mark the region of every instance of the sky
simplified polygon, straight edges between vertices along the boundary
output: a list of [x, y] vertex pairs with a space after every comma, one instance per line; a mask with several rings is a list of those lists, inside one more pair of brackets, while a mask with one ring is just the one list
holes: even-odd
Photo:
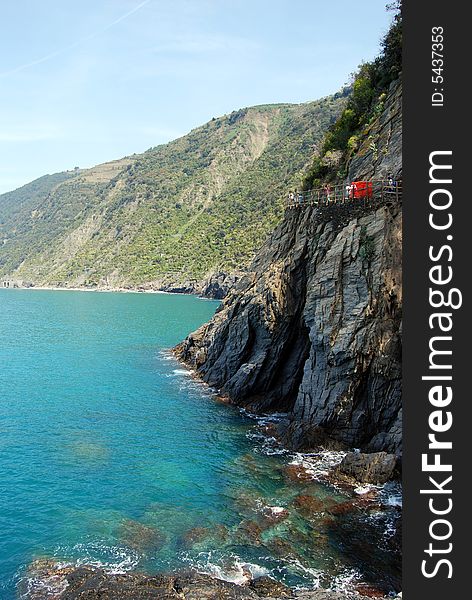
[[91, 166], [142, 151], [180, 136], [211, 119], [245, 106], [269, 103], [310, 101], [337, 91], [361, 62], [372, 59], [379, 51], [381, 38], [392, 19], [381, 0], [149, 0], [1, 0], [0, 44], [0, 193], [14, 189], [44, 174]]

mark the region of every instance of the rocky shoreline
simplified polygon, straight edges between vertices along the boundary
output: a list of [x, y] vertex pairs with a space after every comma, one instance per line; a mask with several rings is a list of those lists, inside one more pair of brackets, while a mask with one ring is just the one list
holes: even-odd
[[[299, 453], [300, 458], [287, 465], [284, 476], [295, 484], [309, 480], [317, 468], [309, 456], [329, 450], [341, 458], [320, 479], [347, 494], [345, 502], [320, 501], [315, 493], [299, 493], [291, 505], [310, 522], [317, 543], [337, 546], [346, 562], [361, 572], [367, 588], [348, 586], [350, 590], [369, 597], [381, 597], [401, 588], [401, 519], [400, 510], [391, 523], [387, 544], [376, 529], [386, 509], [381, 497], [382, 485], [400, 477], [402, 448], [401, 352], [402, 348], [402, 213], [401, 198], [379, 202], [346, 202], [339, 205], [287, 209], [285, 217], [224, 300], [212, 320], [191, 334], [174, 349], [175, 356], [228, 402], [254, 414], [285, 413], [285, 417], [266, 431], [292, 452]], [[385, 178], [387, 170], [401, 177], [401, 86], [398, 82], [390, 89], [381, 118], [372, 124], [369, 140], [376, 138], [376, 153], [370, 151], [367, 142], [361, 147], [349, 170], [351, 180]], [[301, 544], [314, 544], [313, 538], [306, 537]], [[349, 593], [342, 592], [341, 598], [350, 598]]]
[[[257, 600], [261, 598], [268, 600], [369, 600], [368, 596], [326, 590], [296, 591], [266, 576], [252, 580], [246, 585], [238, 585], [193, 571], [171, 574], [149, 575], [141, 573], [111, 573], [99, 568], [87, 565], [78, 567], [64, 566], [46, 559], [36, 561], [30, 566], [29, 575], [19, 591], [21, 600], [215, 600]], [[402, 598], [400, 593], [396, 598]]]
[[[192, 569], [154, 575], [136, 571], [118, 572], [112, 568], [103, 568], [91, 565], [73, 564], [57, 559], [44, 558], [33, 561], [18, 589], [21, 600], [159, 600], [256, 600], [261, 597], [270, 600], [364, 600], [401, 598], [391, 590], [398, 589], [393, 581], [391, 585], [376, 584], [375, 564], [367, 578], [342, 585], [343, 592], [326, 589], [302, 590], [293, 589], [267, 575], [258, 576], [242, 567], [242, 578], [238, 584], [201, 571]], [[274, 437], [274, 419], [270, 417], [258, 417], [258, 429], [273, 449], [286, 452], [289, 460], [284, 462], [282, 473], [287, 485], [294, 489], [294, 497], [288, 509], [267, 510], [262, 507], [256, 508], [261, 518], [249, 517], [239, 525], [236, 534], [258, 546], [266, 529], [284, 523], [292, 510], [309, 522], [319, 525], [321, 538], [312, 542], [318, 544], [327, 534], [335, 540], [340, 536], [357, 555], [364, 554], [364, 560], [370, 561], [371, 552], [379, 552], [374, 539], [379, 533], [374, 524], [370, 532], [353, 522], [362, 515], [375, 515], [386, 508], [381, 496], [383, 484], [395, 476], [395, 457], [386, 453], [364, 454], [357, 452], [336, 452], [332, 468], [319, 463], [319, 458], [312, 455], [300, 455], [301, 461], [292, 460], [294, 455], [283, 449]], [[126, 540], [137, 549], [159, 533], [130, 520], [126, 525]], [[328, 497], [321, 499], [311, 494], [305, 486], [318, 481], [341, 490], [346, 499], [341, 502]], [[399, 561], [401, 550], [401, 516], [395, 522], [396, 529], [389, 542], [390, 552], [396, 553]], [[271, 548], [282, 555], [292, 550], [289, 541], [273, 537]], [[208, 532], [196, 529], [188, 532], [185, 543], [198, 545]], [[252, 503], [254, 499], [240, 497], [242, 504]], [[314, 474], [313, 467], [322, 467]]]
[[210, 274], [201, 281], [191, 280], [179, 282], [173, 279], [159, 281], [136, 285], [109, 286], [109, 285], [70, 286], [36, 285], [36, 283], [17, 280], [0, 280], [0, 288], [9, 289], [19, 289], [36, 290], [100, 292], [141, 293], [167, 293], [193, 295], [199, 296], [203, 298], [219, 300], [224, 299], [242, 275], [242, 271], [228, 273], [221, 271]]
[[[274, 498], [245, 487], [232, 500], [242, 508], [235, 523], [224, 528], [225, 542], [216, 539], [213, 529], [199, 526], [185, 532], [185, 542], [197, 552], [204, 547], [227, 549], [245, 546], [256, 556], [270, 554], [286, 565], [288, 558], [308, 568], [313, 590], [292, 589], [266, 575], [259, 577], [241, 564], [240, 585], [203, 573], [198, 561], [189, 563], [198, 570], [155, 575], [134, 572], [114, 573], [91, 565], [71, 566], [46, 560], [33, 563], [25, 580], [24, 600], [145, 600], [149, 599], [218, 600], [296, 599], [301, 600], [357, 600], [401, 598], [401, 501], [386, 497], [387, 487], [400, 476], [402, 437], [401, 366], [402, 276], [401, 265], [402, 209], [400, 201], [376, 203], [347, 202], [340, 205], [287, 210], [285, 217], [246, 271], [230, 279], [223, 273], [215, 273], [205, 282], [163, 281], [134, 290], [191, 293], [224, 300], [211, 321], [187, 337], [173, 352], [192, 371], [194, 376], [218, 391], [219, 397], [260, 419], [260, 433], [290, 456], [275, 475], [289, 493], [276, 506]], [[388, 171], [401, 175], [401, 86], [398, 81], [390, 90], [381, 116], [373, 123], [349, 169], [350, 180], [385, 178]], [[147, 525], [131, 523], [127, 534], [147, 540], [155, 534]], [[242, 457], [248, 479], [266, 475], [249, 455]], [[257, 416], [285, 413], [280, 420]], [[331, 454], [334, 460], [320, 461], [324, 453]]]

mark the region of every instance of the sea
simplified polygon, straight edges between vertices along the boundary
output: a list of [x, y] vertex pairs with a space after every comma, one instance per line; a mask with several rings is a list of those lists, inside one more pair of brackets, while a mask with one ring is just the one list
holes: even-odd
[[[95, 565], [116, 573], [137, 570], [153, 573], [192, 568], [239, 584], [266, 574], [299, 589], [327, 588], [341, 591], [371, 586], [386, 593], [399, 589], [399, 559], [391, 549], [402, 497], [394, 483], [384, 487], [367, 486], [350, 490], [335, 485], [326, 475], [342, 458], [342, 453], [323, 451], [309, 455], [296, 454], [282, 447], [273, 434], [275, 424], [286, 415], [254, 415], [228, 404], [172, 356], [172, 347], [213, 316], [219, 302], [188, 295], [44, 290], [0, 289], [0, 599], [15, 600], [38, 586], [37, 565]], [[55, 590], [44, 588], [43, 598], [54, 597]]]

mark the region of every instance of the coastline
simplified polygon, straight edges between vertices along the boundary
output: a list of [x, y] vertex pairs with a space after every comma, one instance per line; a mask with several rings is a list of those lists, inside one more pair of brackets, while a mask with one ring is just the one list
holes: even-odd
[[105, 288], [97, 287], [93, 288], [81, 287], [70, 287], [48, 286], [39, 286], [34, 285], [30, 286], [0, 287], [0, 289], [11, 290], [45, 291], [66, 291], [83, 292], [106, 293], [125, 293], [148, 294], [167, 294], [171, 295], [175, 294], [182, 295], [193, 295], [197, 296], [197, 294], [193, 294], [180, 292], [170, 292], [162, 290], [134, 288], [125, 288], [121, 287], [115, 288]]
[[[362, 512], [368, 520], [376, 520], [380, 514], [385, 520], [381, 543], [391, 544], [389, 551], [392, 557], [399, 551], [402, 525], [402, 485], [397, 468], [392, 470], [392, 476], [386, 480], [377, 482], [357, 477], [364, 466], [356, 473], [343, 470], [344, 459], [355, 456], [366, 457], [356, 449], [348, 447], [335, 449], [321, 445], [310, 450], [299, 451], [287, 445], [287, 438], [280, 433], [279, 426], [288, 419], [287, 413], [257, 413], [242, 407], [228, 395], [224, 395], [204, 381], [200, 373], [184, 361], [175, 347], [166, 352], [183, 367], [194, 382], [205, 387], [215, 401], [237, 410], [244, 417], [251, 419], [256, 424], [250, 436], [255, 441], [259, 452], [269, 457], [277, 455], [285, 457], [282, 472], [288, 486], [295, 490], [300, 483], [320, 484], [347, 496], [346, 501], [332, 507], [315, 505], [309, 495], [300, 496], [305, 514], [309, 519], [320, 511], [329, 518], [357, 518]], [[319, 588], [306, 592], [299, 597], [323, 600], [349, 600], [353, 598], [383, 598], [379, 593], [381, 586], [377, 588], [374, 584], [362, 581], [362, 576], [360, 582], [353, 579], [343, 591]], [[384, 598], [402, 598], [402, 591], [395, 592], [392, 588]], [[383, 453], [372, 453], [373, 457]], [[296, 593], [289, 597], [298, 598]]]
[[[271, 594], [274, 599], [289, 598], [321, 600], [351, 600], [371, 597], [384, 598], [385, 588], [374, 586], [371, 579], [357, 588], [358, 581], [341, 574], [343, 579], [328, 581], [329, 573], [318, 589], [309, 588], [302, 593], [297, 587], [286, 588], [280, 594], [282, 583], [259, 577], [263, 564], [255, 560], [256, 571], [248, 572], [248, 557], [239, 553], [236, 573], [239, 579], [245, 577], [242, 585], [230, 580], [225, 580], [223, 576], [234, 576], [234, 561], [227, 564], [213, 561], [194, 562], [192, 575], [186, 579], [177, 571], [166, 571], [157, 575], [145, 570], [143, 575], [133, 570], [118, 574], [97, 565], [93, 567], [88, 563], [68, 563], [67, 572], [61, 569], [70, 557], [59, 557], [59, 564], [33, 565], [25, 584], [32, 584], [31, 594], [22, 597], [29, 600], [72, 600], [79, 599], [84, 589], [92, 590], [90, 599], [99, 598], [104, 588], [116, 590], [117, 597], [137, 599], [149, 597], [137, 595], [144, 586], [156, 586], [159, 592], [161, 583], [156, 584], [156, 576], [163, 585], [176, 581], [180, 586], [184, 580], [189, 594], [175, 598], [201, 599], [208, 593], [224, 592], [229, 600], [233, 599], [268, 597], [256, 591], [270, 588], [277, 593]], [[295, 550], [292, 561], [297, 561], [298, 548], [292, 539], [281, 539], [285, 519], [290, 519], [289, 511], [313, 526], [319, 521], [324, 523], [317, 543], [322, 544], [329, 542], [327, 536], [340, 529], [345, 520], [357, 519], [361, 509], [369, 519], [377, 519], [378, 512], [376, 508], [379, 503], [373, 494], [350, 494], [350, 498], [316, 498], [316, 494], [306, 485], [316, 457], [299, 454], [298, 464], [294, 464], [295, 456], [288, 449], [276, 471], [292, 490], [281, 502], [269, 500], [263, 504], [258, 504], [258, 494], [243, 494], [240, 498], [243, 508], [240, 521], [228, 535], [233, 536], [239, 535], [243, 542], [258, 548], [270, 542], [274, 550], [279, 550], [282, 562], [288, 558], [286, 553]], [[268, 457], [279, 454], [280, 443], [273, 437], [276, 415], [257, 415], [246, 413], [258, 425], [250, 431], [251, 447]], [[244, 414], [242, 409], [201, 380], [197, 373], [185, 365], [186, 375], [178, 374], [179, 379], [190, 377], [211, 392], [211, 396]], [[137, 521], [127, 521], [131, 534], [139, 536], [133, 542], [144, 547], [153, 531], [150, 526], [142, 525]], [[68, 576], [65, 596], [59, 591], [57, 596], [43, 596], [45, 586], [62, 580], [61, 588]], [[205, 534], [204, 528], [192, 528], [187, 543], [199, 545], [198, 536]], [[263, 532], [278, 527], [273, 542]], [[249, 477], [256, 471], [251, 471], [252, 461], [246, 459], [245, 470]], [[225, 570], [222, 576], [214, 574], [213, 564]], [[177, 364], [181, 364], [168, 348], [166, 353]], [[325, 470], [326, 466], [317, 464], [317, 470]], [[302, 543], [307, 539], [303, 536], [297, 542]], [[310, 568], [309, 563], [304, 563], [304, 569]], [[336, 591], [328, 591], [331, 584]], [[367, 536], [361, 531], [362, 540]], [[354, 532], [359, 535], [359, 528]]]
[[0, 286], [0, 290], [52, 291], [67, 292], [77, 292], [108, 293], [133, 294], [159, 294], [185, 296], [192, 296], [204, 300], [218, 301], [221, 302], [221, 298], [205, 295], [196, 291], [180, 291], [174, 290], [170, 291], [161, 289], [154, 289], [138, 287], [133, 288], [121, 287], [111, 288], [113, 287], [71, 287], [49, 286], [39, 286], [34, 285], [24, 286], [17, 285], [13, 286]]
[[[240, 585], [194, 570], [151, 575], [140, 572], [112, 573], [92, 565], [71, 566], [46, 559], [40, 559], [33, 562], [29, 568], [30, 576], [20, 587], [20, 597], [24, 600], [45, 600], [44, 592], [52, 600], [79, 600], [85, 596], [91, 600], [116, 597], [125, 600], [151, 600], [151, 598], [160, 598], [168, 600], [199, 600], [203, 598], [224, 598], [228, 600], [256, 600], [260, 598], [271, 600], [370, 600], [373, 596], [366, 593], [344, 591], [338, 592], [328, 589], [319, 588], [315, 590], [294, 590], [268, 576], [264, 575]], [[402, 599], [402, 593], [400, 592], [394, 596], [375, 596], [377, 600]]]

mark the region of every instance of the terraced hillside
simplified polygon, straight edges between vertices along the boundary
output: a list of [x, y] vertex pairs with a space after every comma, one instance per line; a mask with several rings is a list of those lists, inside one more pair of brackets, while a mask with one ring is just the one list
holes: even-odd
[[0, 196], [0, 279], [28, 281], [36, 285], [109, 287], [166, 286], [201, 280], [216, 270], [231, 271], [248, 263], [255, 251], [281, 218], [282, 200], [289, 187], [300, 184], [302, 175], [330, 124], [334, 121], [345, 103], [344, 94], [338, 95], [299, 105], [266, 105], [239, 110], [211, 121], [181, 138], [143, 153], [88, 169], [46, 176], [15, 191]]

